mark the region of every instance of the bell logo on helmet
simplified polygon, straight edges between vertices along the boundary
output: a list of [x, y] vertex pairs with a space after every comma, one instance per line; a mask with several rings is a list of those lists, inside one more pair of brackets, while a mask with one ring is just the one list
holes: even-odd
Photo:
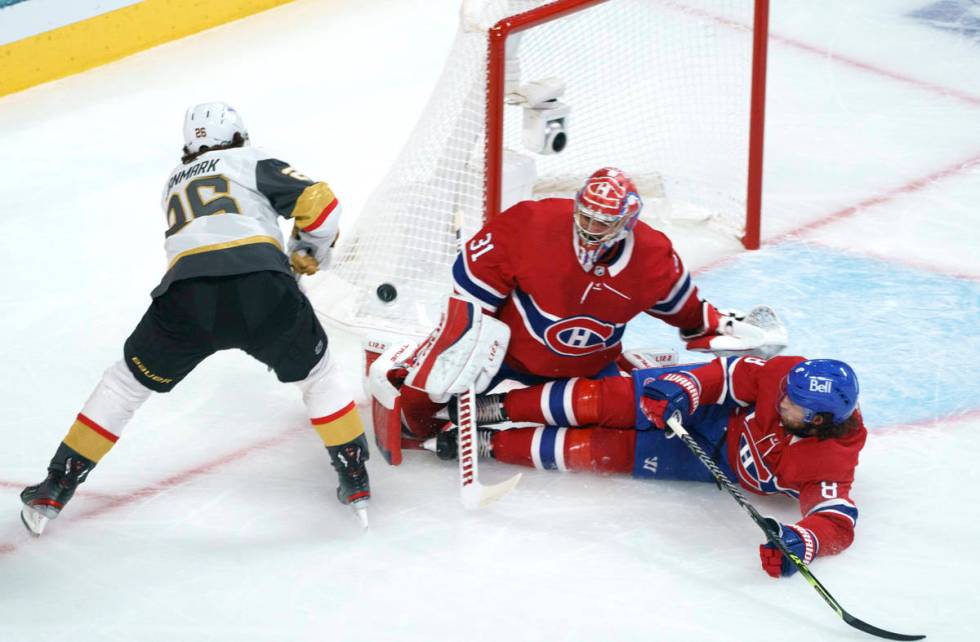
[[850, 417], [857, 405], [859, 387], [856, 375], [849, 365], [840, 361], [829, 359], [816, 359], [802, 362], [789, 373], [786, 380], [786, 392], [790, 400], [805, 410], [804, 421], [809, 423], [819, 413], [829, 413], [834, 423], [840, 423]]
[[809, 391], [814, 392], [829, 394], [832, 392], [832, 380], [822, 377], [818, 377], [814, 376], [809, 379]]

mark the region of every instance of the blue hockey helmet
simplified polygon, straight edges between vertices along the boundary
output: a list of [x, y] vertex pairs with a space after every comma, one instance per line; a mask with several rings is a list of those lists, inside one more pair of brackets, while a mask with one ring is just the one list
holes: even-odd
[[841, 423], [850, 417], [857, 405], [859, 386], [857, 376], [850, 366], [841, 361], [829, 359], [816, 359], [802, 362], [792, 369], [786, 378], [786, 393], [792, 401], [805, 410], [804, 421], [810, 424], [818, 413], [830, 413], [834, 424]]

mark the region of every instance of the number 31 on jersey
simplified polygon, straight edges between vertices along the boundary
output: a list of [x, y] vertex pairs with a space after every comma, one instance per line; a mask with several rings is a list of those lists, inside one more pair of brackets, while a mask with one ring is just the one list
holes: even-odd
[[492, 250], [494, 247], [492, 240], [492, 232], [487, 232], [483, 238], [471, 240], [468, 245], [470, 253], [469, 258], [471, 262], [476, 262], [480, 256], [481, 256]]

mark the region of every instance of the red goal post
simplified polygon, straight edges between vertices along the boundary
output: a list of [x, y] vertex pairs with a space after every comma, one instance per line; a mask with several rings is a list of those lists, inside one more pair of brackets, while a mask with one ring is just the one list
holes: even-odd
[[[487, 221], [500, 212], [504, 120], [503, 116], [506, 79], [506, 45], [508, 37], [520, 31], [611, 0], [558, 0], [520, 14], [503, 18], [488, 31], [487, 91], [486, 214]], [[752, 18], [752, 43], [748, 162], [744, 232], [741, 238], [743, 246], [752, 251], [760, 247], [760, 226], [766, 83], [769, 0], [754, 0]], [[682, 3], [664, 2], [663, 5], [673, 5], [682, 11], [696, 11], [707, 19], [724, 23], [727, 19]], [[745, 26], [732, 22], [734, 28]]]
[[645, 203], [644, 217], [706, 221], [751, 249], [759, 247], [768, 11], [768, 0], [463, 0], [459, 32], [437, 87], [401, 155], [341, 239], [332, 268], [309, 289], [319, 312], [345, 326], [401, 334], [422, 334], [435, 323], [446, 296], [451, 292], [451, 265], [459, 244], [517, 199], [572, 195], [590, 172], [604, 165], [620, 166], [635, 178]]

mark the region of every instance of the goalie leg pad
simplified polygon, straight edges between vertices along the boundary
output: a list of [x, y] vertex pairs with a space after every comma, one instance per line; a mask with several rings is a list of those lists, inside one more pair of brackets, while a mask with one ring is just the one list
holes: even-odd
[[396, 466], [402, 463], [401, 436], [401, 398], [397, 395], [392, 402], [392, 407], [388, 408], [376, 398], [372, 399], [372, 415], [376, 445], [387, 463]]
[[[406, 375], [405, 360], [409, 358], [416, 346], [410, 342], [392, 345], [371, 362], [368, 374], [368, 388], [371, 400], [375, 442], [386, 461], [392, 465], [399, 465], [402, 460], [402, 447], [419, 447], [420, 440], [435, 433], [446, 422], [434, 419], [433, 415], [440, 406], [431, 401], [425, 392], [403, 385]], [[407, 428], [417, 440], [405, 438], [402, 426]]]
[[399, 415], [402, 423], [415, 439], [423, 440], [435, 436], [445, 424], [446, 420], [435, 418], [435, 413], [446, 405], [433, 402], [425, 392], [406, 385], [400, 389], [400, 406]]

